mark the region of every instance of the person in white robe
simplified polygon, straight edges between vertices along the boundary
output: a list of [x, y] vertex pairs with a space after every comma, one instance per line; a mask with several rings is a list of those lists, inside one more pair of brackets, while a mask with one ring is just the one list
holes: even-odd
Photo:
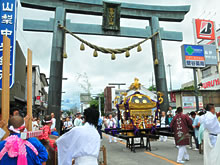
[[65, 131], [67, 132], [73, 128], [72, 120], [71, 122], [69, 117], [67, 117], [65, 122], [64, 123]]
[[32, 131], [36, 131], [39, 130], [39, 125], [37, 121], [37, 118], [33, 118], [32, 125]]
[[[165, 111], [163, 111], [161, 112], [161, 116], [160, 123], [161, 121], [160, 125], [161, 123], [161, 128], [166, 128], [164, 127], [169, 126], [167, 122], [168, 122], [167, 119]], [[162, 136], [161, 134], [160, 139], [161, 142], [166, 142], [167, 140], [167, 136]]]
[[[215, 113], [215, 108], [214, 104], [207, 104], [206, 109], [207, 111], [205, 115], [201, 116], [200, 121], [204, 128], [204, 140], [203, 138], [204, 144], [204, 165], [219, 164], [220, 160], [220, 126], [219, 122]], [[218, 142], [217, 140], [218, 138]]]
[[54, 113], [51, 113], [51, 116], [52, 120], [51, 118], [52, 122], [51, 128], [53, 131], [56, 126], [56, 121]]
[[83, 126], [82, 125], [81, 113], [77, 113], [76, 116], [75, 120], [74, 121], [74, 125], [75, 127], [79, 126]]
[[[108, 128], [112, 128], [110, 129], [115, 128], [116, 128], [116, 121], [112, 116], [112, 114], [109, 114], [108, 118], [107, 123]], [[112, 137], [113, 136], [109, 135], [109, 143], [112, 143]], [[117, 138], [115, 137], [113, 138], [114, 142], [117, 142]]]
[[100, 136], [96, 128], [96, 127], [98, 123], [99, 115], [99, 111], [94, 109], [89, 108], [84, 111], [85, 121], [86, 122], [84, 126], [81, 126], [75, 127], [68, 132], [66, 133], [56, 140], [57, 145], [58, 149], [58, 164], [61, 165], [72, 165], [72, 161], [74, 158], [75, 162], [75, 165], [98, 165], [98, 159], [100, 147]]

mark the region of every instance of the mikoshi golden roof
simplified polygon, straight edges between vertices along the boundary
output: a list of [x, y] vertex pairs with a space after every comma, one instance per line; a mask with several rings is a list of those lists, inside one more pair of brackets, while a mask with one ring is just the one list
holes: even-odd
[[136, 109], [151, 109], [156, 107], [158, 105], [156, 105], [157, 103], [151, 100], [151, 98], [149, 96], [142, 94], [139, 92], [135, 92], [135, 93], [127, 97], [126, 97], [125, 101], [126, 99], [126, 104], [128, 104], [129, 110]]

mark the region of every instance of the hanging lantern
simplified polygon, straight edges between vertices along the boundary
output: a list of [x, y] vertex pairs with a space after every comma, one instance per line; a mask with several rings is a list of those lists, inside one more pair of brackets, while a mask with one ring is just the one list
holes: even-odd
[[128, 50], [127, 49], [125, 56], [126, 58], [130, 57], [130, 54]]
[[114, 60], [116, 59], [115, 53], [112, 53], [111, 59]]
[[156, 65], [160, 64], [159, 63], [158, 59], [155, 59], [154, 64]]
[[98, 54], [96, 50], [94, 50], [93, 56], [96, 57], [98, 57]]
[[137, 52], [141, 52], [142, 50], [141, 46], [139, 45], [138, 44], [137, 51]]
[[83, 43], [81, 43], [80, 48], [81, 51], [84, 51], [85, 49], [85, 47]]

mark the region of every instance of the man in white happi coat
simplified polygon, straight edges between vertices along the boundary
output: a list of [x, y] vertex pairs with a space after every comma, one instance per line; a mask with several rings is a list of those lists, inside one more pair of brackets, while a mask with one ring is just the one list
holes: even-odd
[[56, 140], [57, 145], [58, 149], [58, 164], [61, 165], [72, 165], [72, 161], [74, 158], [75, 162], [75, 165], [98, 165], [97, 159], [98, 159], [100, 147], [100, 136], [96, 128], [96, 127], [98, 123], [99, 115], [99, 111], [89, 108], [84, 111], [85, 121], [86, 122], [84, 126], [79, 126], [72, 129], [68, 132], [66, 133]]
[[[163, 128], [167, 126], [169, 126], [165, 111], [162, 111], [161, 114], [161, 120], [160, 118], [161, 124], [161, 128]], [[166, 142], [167, 140], [167, 136], [160, 136], [160, 141], [162, 142]]]
[[51, 129], [53, 130], [56, 126], [56, 121], [54, 113], [51, 113], [51, 118], [52, 122]]
[[[112, 116], [112, 114], [109, 114], [108, 118], [107, 123], [108, 128], [112, 128], [110, 129], [115, 128], [116, 128], [116, 121]], [[113, 136], [109, 135], [109, 143], [112, 143], [112, 137]], [[115, 136], [114, 138], [114, 142], [117, 142], [117, 140]]]
[[76, 117], [74, 121], [74, 125], [75, 127], [79, 126], [83, 126], [82, 125], [81, 113], [78, 112], [76, 115]]
[[215, 108], [214, 104], [207, 104], [206, 109], [206, 114], [200, 117], [200, 123], [203, 124], [204, 128], [204, 165], [210, 165], [219, 164], [220, 162], [220, 126], [219, 122], [215, 113]]

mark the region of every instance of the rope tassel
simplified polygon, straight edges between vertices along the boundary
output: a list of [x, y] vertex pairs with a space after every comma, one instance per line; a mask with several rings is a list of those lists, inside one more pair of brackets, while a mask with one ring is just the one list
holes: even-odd
[[81, 43], [80, 48], [81, 51], [84, 51], [85, 49], [85, 47], [83, 43]]
[[67, 54], [68, 53], [63, 53], [63, 58], [67, 59], [66, 58], [68, 57]]
[[141, 52], [142, 50], [141, 46], [139, 45], [138, 44], [137, 52]]
[[127, 59], [129, 56], [130, 58], [130, 54], [128, 50], [127, 50], [125, 55]]
[[96, 57], [98, 57], [98, 54], [96, 50], [94, 50], [93, 56]]
[[160, 64], [159, 63], [158, 59], [155, 59], [154, 64], [156, 65]]
[[112, 53], [111, 59], [114, 60], [116, 59], [115, 53]]

